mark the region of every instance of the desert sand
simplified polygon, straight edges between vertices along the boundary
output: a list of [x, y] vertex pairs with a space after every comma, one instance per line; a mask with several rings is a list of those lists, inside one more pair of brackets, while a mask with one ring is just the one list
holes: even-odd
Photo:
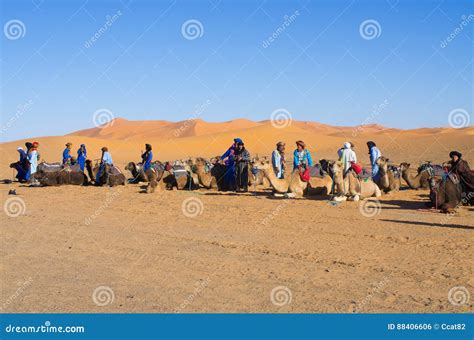
[[[260, 187], [248, 194], [218, 193], [202, 189], [190, 192], [159, 190], [153, 194], [143, 194], [143, 185], [128, 185], [114, 188], [73, 186], [32, 188], [17, 183], [1, 184], [1, 198], [4, 205], [11, 198], [22, 200], [21, 214], [16, 217], [1, 213], [1, 310], [8, 312], [334, 312], [473, 312], [474, 208], [462, 207], [453, 217], [426, 210], [428, 190], [402, 190], [380, 198], [381, 209], [374, 216], [366, 217], [359, 211], [365, 202], [330, 203], [326, 197], [295, 199], [273, 198], [270, 190]], [[314, 159], [335, 159], [337, 150], [346, 139], [352, 141], [361, 162], [368, 163], [365, 141], [374, 140], [385, 155], [395, 163], [406, 161], [416, 165], [427, 160], [443, 162], [452, 149], [460, 150], [468, 161], [473, 160], [474, 128], [398, 130], [372, 125], [360, 128], [328, 126], [316, 123], [294, 121], [286, 128], [275, 128], [269, 121], [257, 122], [243, 120], [221, 123], [209, 123], [199, 120], [174, 123], [160, 121], [138, 122], [117, 119], [110, 126], [74, 132], [65, 136], [29, 138], [39, 142], [42, 159], [51, 162], [59, 162], [65, 142], [72, 141], [74, 154], [79, 144], [86, 143], [90, 159], [100, 158], [100, 146], [108, 146], [117, 165], [121, 168], [130, 160], [138, 161], [145, 142], [153, 144], [155, 159], [171, 160], [195, 156], [211, 157], [223, 153], [234, 137], [242, 137], [252, 155], [269, 155], [279, 139], [287, 142], [287, 154], [291, 155], [296, 139], [304, 139]], [[12, 171], [7, 165], [17, 160], [16, 147], [24, 144], [25, 140], [0, 144], [0, 178], [12, 179]], [[455, 287], [463, 287], [472, 296], [461, 305], [451, 304], [448, 294]], [[197, 216], [182, 207], [189, 203], [197, 209]], [[93, 294], [105, 286], [103, 297]], [[8, 195], [9, 189], [16, 189], [17, 196]]]

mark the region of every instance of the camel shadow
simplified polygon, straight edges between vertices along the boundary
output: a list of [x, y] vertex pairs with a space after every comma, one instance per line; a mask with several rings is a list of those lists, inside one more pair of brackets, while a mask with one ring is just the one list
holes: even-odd
[[474, 226], [461, 225], [457, 224], [443, 224], [427, 222], [415, 221], [398, 220], [388, 219], [381, 219], [381, 221], [403, 224], [415, 225], [433, 227], [447, 228], [460, 229], [470, 230], [474, 231]]
[[411, 210], [425, 209], [429, 203], [430, 202], [423, 202], [404, 200], [382, 200], [381, 202], [382, 204], [393, 205], [393, 207], [385, 207], [384, 205], [383, 209], [392, 210], [398, 210], [402, 209]]
[[225, 191], [227, 192], [221, 191], [215, 191], [211, 192], [207, 191], [209, 192], [203, 192], [200, 194], [207, 196], [219, 196], [223, 197], [230, 196], [246, 196], [251, 197], [256, 196], [254, 197], [266, 196], [270, 193], [267, 192], [259, 192], [261, 191], [255, 192], [251, 191], [238, 193], [237, 192], [233, 192]]

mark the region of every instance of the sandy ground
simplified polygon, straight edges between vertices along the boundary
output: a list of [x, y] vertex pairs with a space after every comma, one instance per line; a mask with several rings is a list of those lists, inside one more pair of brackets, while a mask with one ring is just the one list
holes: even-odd
[[1, 214], [1, 233], [2, 309], [8, 312], [345, 312], [473, 312], [473, 301], [457, 307], [449, 302], [448, 293], [452, 287], [462, 286], [474, 294], [473, 208], [462, 208], [454, 217], [423, 211], [427, 192], [410, 190], [384, 196], [381, 201], [381, 209], [375, 217], [365, 217], [359, 210], [361, 202], [346, 202], [335, 206], [321, 199], [284, 200], [271, 197], [262, 189], [255, 194], [221, 194], [201, 190], [193, 192], [162, 191], [151, 194], [140, 193], [140, 185], [129, 185], [117, 188], [67, 187], [29, 188], [14, 184], [4, 184], [1, 191], [2, 203], [8, 200], [7, 189], [15, 188], [24, 204], [24, 213], [16, 218]]
[[[1, 282], [0, 309], [10, 312], [364, 312], [473, 312], [474, 296], [474, 209], [462, 207], [454, 217], [424, 210], [428, 192], [408, 190], [382, 197], [379, 213], [369, 218], [360, 213], [364, 203], [354, 202], [332, 205], [325, 198], [293, 200], [276, 199], [260, 187], [257, 194], [223, 194], [201, 190], [192, 192], [162, 190], [153, 194], [143, 194], [139, 184], [116, 188], [74, 187], [31, 188], [14, 184], [0, 184], [0, 196], [4, 208], [1, 214], [0, 272]], [[334, 159], [337, 150], [346, 139], [355, 143], [360, 162], [368, 163], [365, 141], [374, 139], [385, 155], [396, 164], [406, 160], [415, 166], [427, 160], [443, 162], [451, 149], [461, 150], [467, 160], [474, 160], [474, 128], [457, 129], [381, 130], [380, 126], [366, 127], [361, 131], [350, 128], [334, 128], [315, 123], [297, 122], [283, 129], [273, 128], [269, 122], [258, 123], [242, 120], [219, 124], [200, 121], [175, 123], [144, 123], [119, 120], [111, 127], [78, 132], [70, 136], [30, 138], [39, 141], [42, 158], [50, 162], [58, 162], [66, 141], [74, 142], [73, 155], [80, 143], [87, 143], [90, 159], [98, 158], [101, 145], [108, 145], [115, 162], [122, 170], [126, 162], [138, 159], [145, 142], [152, 142], [156, 160], [171, 160], [192, 156], [210, 157], [223, 152], [235, 136], [243, 137], [251, 154], [269, 155], [278, 139], [288, 142], [287, 154], [291, 155], [295, 139], [305, 139], [315, 160], [323, 158]], [[18, 159], [15, 148], [25, 140], [0, 144], [0, 179], [13, 178], [8, 164]], [[16, 217], [8, 216], [6, 206], [15, 207], [15, 202], [21, 214]], [[8, 196], [8, 189], [16, 189], [18, 196]], [[457, 307], [456, 301], [466, 302]]]

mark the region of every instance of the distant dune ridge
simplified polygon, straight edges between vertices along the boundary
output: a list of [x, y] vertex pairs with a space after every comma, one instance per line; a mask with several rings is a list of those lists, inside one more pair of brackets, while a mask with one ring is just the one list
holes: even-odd
[[315, 122], [299, 121], [283, 122], [282, 127], [269, 120], [253, 121], [246, 119], [239, 119], [223, 122], [207, 122], [200, 119], [193, 119], [177, 122], [172, 122], [161, 120], [136, 121], [118, 118], [102, 126], [73, 132], [64, 136], [44, 137], [32, 137], [28, 139], [0, 144], [0, 154], [2, 158], [2, 174], [9, 170], [8, 163], [16, 161], [18, 157], [15, 147], [24, 145], [25, 141], [37, 140], [40, 144], [40, 151], [43, 159], [50, 162], [60, 161], [65, 142], [73, 142], [73, 156], [81, 143], [86, 144], [89, 158], [97, 160], [100, 156], [100, 148], [108, 145], [115, 163], [122, 165], [129, 161], [139, 161], [145, 143], [152, 143], [154, 150], [155, 158], [161, 160], [171, 160], [193, 156], [211, 157], [222, 154], [230, 145], [235, 137], [241, 137], [252, 155], [270, 155], [279, 140], [287, 143], [287, 153], [289, 159], [295, 146], [294, 142], [300, 139], [305, 141], [314, 159], [328, 158], [335, 159], [337, 151], [345, 141], [353, 142], [359, 159], [363, 164], [368, 162], [366, 143], [369, 139], [375, 141], [385, 155], [395, 162], [407, 161], [417, 163], [429, 160], [440, 162], [447, 159], [449, 151], [455, 149], [461, 151], [467, 159], [473, 159], [474, 130], [472, 126], [460, 129], [448, 128], [424, 128], [409, 130], [389, 128], [376, 124], [363, 125], [352, 127], [342, 127], [327, 125]]

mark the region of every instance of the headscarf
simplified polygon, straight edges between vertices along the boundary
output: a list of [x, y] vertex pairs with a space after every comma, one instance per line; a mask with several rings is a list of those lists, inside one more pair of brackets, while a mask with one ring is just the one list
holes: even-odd
[[376, 144], [372, 141], [368, 141], [367, 144], [369, 151], [369, 155], [370, 153], [371, 148], [376, 146]]
[[145, 147], [147, 151], [152, 150], [152, 148], [151, 144], [145, 144]]
[[306, 146], [306, 145], [303, 141], [299, 140], [297, 142], [296, 140], [296, 145], [300, 145], [304, 150]]
[[349, 142], [345, 142], [343, 146], [344, 146], [344, 149], [350, 149], [351, 147], [351, 143]]
[[236, 144], [241, 143], [243, 144], [243, 142], [241, 138], [234, 138], [234, 141]]
[[460, 152], [456, 151], [452, 151], [449, 153], [449, 157], [452, 158], [453, 156], [457, 156], [460, 160], [462, 158], [462, 154]]

